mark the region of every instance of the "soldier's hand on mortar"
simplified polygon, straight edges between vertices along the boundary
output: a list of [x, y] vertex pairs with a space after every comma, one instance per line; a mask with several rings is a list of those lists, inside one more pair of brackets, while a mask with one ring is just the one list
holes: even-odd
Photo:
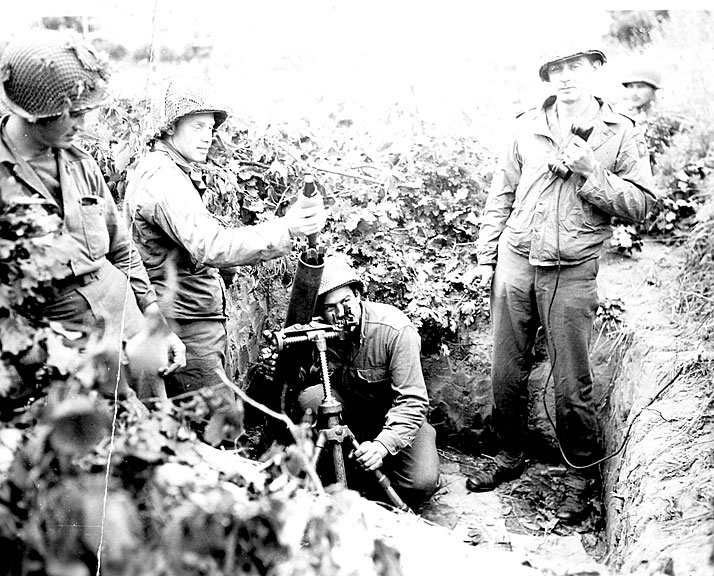
[[265, 347], [260, 350], [260, 356], [257, 363], [256, 371], [267, 381], [272, 382], [275, 375], [276, 366], [278, 355], [275, 351], [268, 347]]
[[351, 457], [355, 458], [359, 465], [366, 470], [371, 471], [378, 469], [382, 466], [384, 457], [389, 453], [386, 448], [381, 442], [375, 441], [367, 441], [360, 444], [359, 448], [354, 450], [351, 454]]
[[566, 166], [573, 172], [581, 175], [587, 178], [592, 174], [595, 169], [597, 162], [591, 147], [587, 142], [578, 136], [574, 135], [566, 146], [562, 154], [562, 159]]
[[311, 205], [305, 206], [301, 200], [302, 196], [289, 208], [284, 217], [291, 236], [306, 236], [318, 233], [323, 229], [326, 221], [327, 215], [321, 195], [317, 194], [315, 197], [311, 198]]

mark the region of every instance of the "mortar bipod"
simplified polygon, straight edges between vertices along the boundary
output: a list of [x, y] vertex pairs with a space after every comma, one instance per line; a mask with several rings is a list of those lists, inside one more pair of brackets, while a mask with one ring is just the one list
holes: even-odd
[[[325, 450], [331, 450], [336, 481], [348, 487], [346, 470], [344, 460], [343, 445], [346, 441], [351, 448], [358, 449], [359, 445], [351, 430], [345, 425], [341, 424], [342, 404], [333, 396], [327, 363], [325, 335], [320, 333], [313, 340], [317, 348], [320, 358], [324, 396], [323, 401], [318, 408], [317, 422], [318, 432], [313, 460], [313, 464], [316, 468], [320, 458]], [[392, 486], [388, 477], [377, 468], [373, 473], [389, 499], [396, 508], [403, 511], [410, 511], [409, 507], [404, 503]]]

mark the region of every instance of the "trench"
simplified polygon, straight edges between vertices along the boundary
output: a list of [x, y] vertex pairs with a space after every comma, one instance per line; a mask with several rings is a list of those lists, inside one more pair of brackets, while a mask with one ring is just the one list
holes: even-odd
[[[543, 385], [548, 373], [547, 361], [540, 364], [531, 376], [528, 463], [523, 476], [488, 493], [474, 494], [465, 490], [465, 478], [479, 463], [478, 448], [489, 448], [474, 429], [451, 434], [449, 445], [441, 448], [443, 486], [422, 513], [425, 518], [448, 529], [455, 538], [477, 548], [506, 550], [517, 556], [521, 563], [547, 573], [711, 575], [714, 537], [714, 462], [711, 449], [713, 442], [714, 396], [711, 391], [712, 357], [705, 343], [697, 338], [690, 323], [676, 313], [677, 275], [683, 257], [679, 249], [648, 242], [642, 252], [630, 258], [607, 254], [603, 257], [598, 280], [601, 301], [611, 302], [620, 321], [597, 333], [592, 350], [596, 402], [608, 460], [601, 466], [602, 488], [590, 501], [588, 516], [577, 526], [564, 526], [553, 513], [563, 493], [564, 466], [560, 463], [551, 426], [543, 410]], [[427, 373], [451, 374], [452, 389], [470, 399], [462, 402], [469, 419], [478, 427], [488, 418], [487, 383], [481, 378], [467, 378], [452, 365], [427, 365]], [[435, 392], [436, 416], [443, 418], [444, 393], [437, 384]], [[544, 396], [552, 414], [552, 390]]]

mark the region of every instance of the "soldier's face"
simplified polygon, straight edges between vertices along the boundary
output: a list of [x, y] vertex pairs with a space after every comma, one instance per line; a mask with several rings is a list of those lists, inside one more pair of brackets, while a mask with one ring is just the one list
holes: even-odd
[[633, 107], [639, 110], [646, 107], [656, 99], [656, 91], [650, 84], [643, 82], [632, 82], [630, 83], [624, 84], [627, 95]]
[[214, 113], [199, 113], [182, 117], [177, 121], [172, 133], [169, 133], [169, 141], [184, 158], [190, 162], [205, 162], [212, 141], [215, 122]]
[[339, 328], [343, 328], [349, 324], [355, 324], [359, 323], [360, 317], [360, 295], [347, 285], [327, 293], [324, 298], [323, 311], [323, 316], [328, 323]]
[[72, 145], [75, 138], [78, 134], [84, 130], [86, 112], [73, 112], [64, 114], [60, 117], [49, 119], [42, 119], [31, 125], [32, 136], [35, 141], [42, 146], [52, 148], [68, 149]]
[[595, 72], [600, 68], [600, 63], [592, 61], [589, 57], [582, 55], [553, 63], [548, 66], [549, 82], [555, 86], [558, 100], [568, 103], [577, 101], [582, 98], [591, 96]]

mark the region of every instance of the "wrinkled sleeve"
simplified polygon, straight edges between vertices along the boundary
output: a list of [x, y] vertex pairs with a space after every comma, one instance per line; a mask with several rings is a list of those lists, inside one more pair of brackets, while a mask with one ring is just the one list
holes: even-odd
[[128, 277], [139, 307], [143, 311], [151, 304], [157, 302], [157, 295], [149, 279], [139, 253], [130, 237], [124, 221], [119, 212], [98, 168], [91, 171], [94, 182], [94, 187], [98, 194], [104, 198], [106, 209], [105, 217], [109, 236], [109, 250], [106, 257], [111, 263]]
[[203, 264], [219, 268], [253, 264], [289, 253], [291, 246], [289, 231], [286, 224], [279, 219], [257, 225], [238, 228], [227, 228], [212, 216], [193, 187], [179, 170], [159, 170], [142, 184], [151, 191], [149, 195], [154, 201], [142, 209], [142, 215], [159, 227], [179, 245], [183, 247], [194, 259]]
[[497, 259], [498, 241], [505, 227], [512, 210], [515, 199], [515, 192], [520, 180], [522, 164], [522, 159], [519, 153], [517, 139], [513, 138], [512, 142], [501, 160], [493, 179], [481, 217], [481, 223], [477, 243], [477, 256], [479, 264], [495, 264]]
[[642, 222], [658, 197], [652, 175], [650, 161], [644, 137], [638, 127], [628, 127], [612, 171], [606, 169], [601, 163], [597, 163], [595, 170], [583, 183], [577, 193], [584, 199], [606, 213], [631, 223]]
[[420, 349], [420, 338], [414, 326], [409, 324], [397, 331], [389, 346], [390, 360], [389, 367], [394, 397], [394, 402], [386, 415], [384, 427], [376, 439], [386, 447], [390, 454], [394, 455], [412, 443], [418, 431], [426, 419], [429, 404], [426, 386], [421, 368]]

